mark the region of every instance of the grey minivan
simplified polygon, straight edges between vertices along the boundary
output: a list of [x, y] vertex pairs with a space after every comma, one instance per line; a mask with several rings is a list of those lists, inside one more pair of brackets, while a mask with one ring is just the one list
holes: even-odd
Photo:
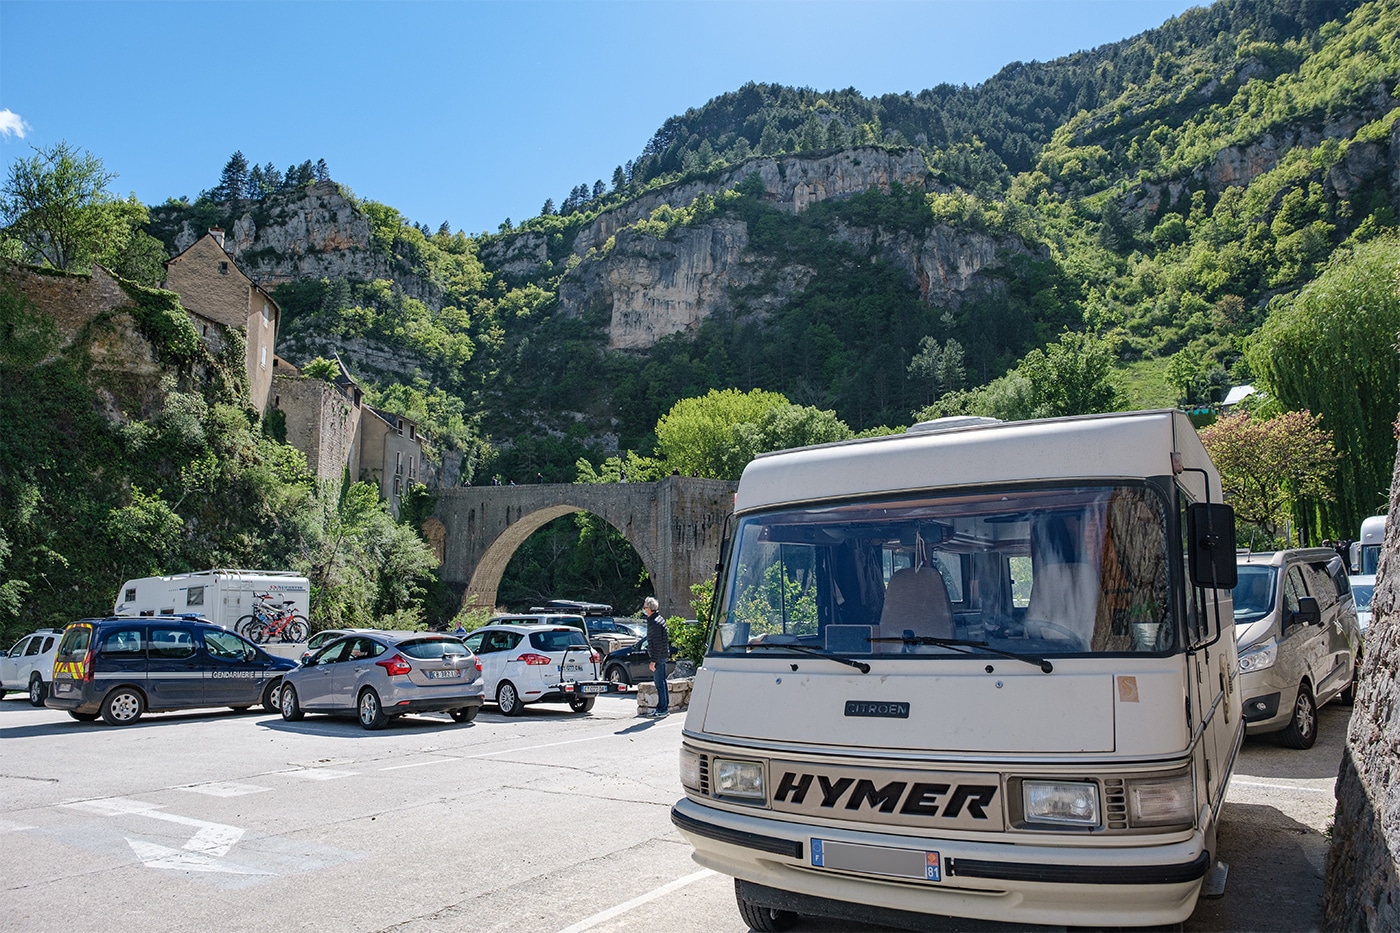
[[1350, 699], [1360, 657], [1361, 637], [1344, 561], [1328, 547], [1243, 555], [1238, 558], [1238, 582], [1232, 593], [1243, 713], [1247, 734], [1279, 733], [1279, 742], [1293, 748], [1310, 748], [1317, 737], [1317, 709], [1335, 698]]

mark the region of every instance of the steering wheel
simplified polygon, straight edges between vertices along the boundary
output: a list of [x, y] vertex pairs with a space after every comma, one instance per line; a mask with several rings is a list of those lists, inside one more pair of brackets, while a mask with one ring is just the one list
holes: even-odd
[[1058, 636], [1058, 640], [1066, 640], [1072, 642], [1076, 650], [1083, 650], [1085, 646], [1080, 635], [1064, 626], [1049, 620], [1035, 619], [1030, 619], [1026, 621], [1040, 627], [1042, 634], [1049, 632], [1054, 636]]

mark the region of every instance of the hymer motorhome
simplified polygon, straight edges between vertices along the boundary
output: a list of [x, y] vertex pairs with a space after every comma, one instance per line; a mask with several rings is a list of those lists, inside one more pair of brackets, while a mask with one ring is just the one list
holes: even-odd
[[702, 865], [734, 877], [741, 916], [757, 930], [782, 930], [802, 914], [909, 925], [929, 914], [1021, 923], [1128, 926], [1178, 923], [1189, 916], [1215, 859], [1218, 823], [1232, 765], [1243, 737], [1230, 599], [1235, 573], [1233, 514], [1221, 501], [1220, 479], [1184, 413], [1156, 411], [1006, 423], [954, 418], [918, 425], [902, 434], [761, 455], [743, 473], [723, 554], [707, 654], [695, 681], [681, 751], [682, 798], [671, 813]]

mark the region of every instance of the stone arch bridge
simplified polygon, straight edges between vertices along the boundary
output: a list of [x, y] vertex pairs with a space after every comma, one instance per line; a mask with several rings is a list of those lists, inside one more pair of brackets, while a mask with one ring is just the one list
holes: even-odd
[[[436, 508], [423, 527], [439, 556], [443, 581], [463, 594], [463, 606], [495, 607], [500, 580], [513, 553], [532, 533], [556, 518], [582, 510], [599, 516], [623, 534], [639, 555], [652, 581], [663, 615], [690, 616], [691, 585], [713, 576], [726, 519], [732, 512], [736, 482], [674, 476], [652, 483], [568, 484], [454, 487], [440, 490]], [[617, 607], [620, 613], [639, 607]]]

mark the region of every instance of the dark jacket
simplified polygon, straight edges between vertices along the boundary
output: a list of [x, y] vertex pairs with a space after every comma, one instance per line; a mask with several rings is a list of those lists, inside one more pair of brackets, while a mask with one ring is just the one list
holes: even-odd
[[669, 657], [669, 636], [664, 619], [659, 612], [647, 617], [647, 636], [648, 644], [647, 648], [649, 660], [659, 665], [666, 663]]

